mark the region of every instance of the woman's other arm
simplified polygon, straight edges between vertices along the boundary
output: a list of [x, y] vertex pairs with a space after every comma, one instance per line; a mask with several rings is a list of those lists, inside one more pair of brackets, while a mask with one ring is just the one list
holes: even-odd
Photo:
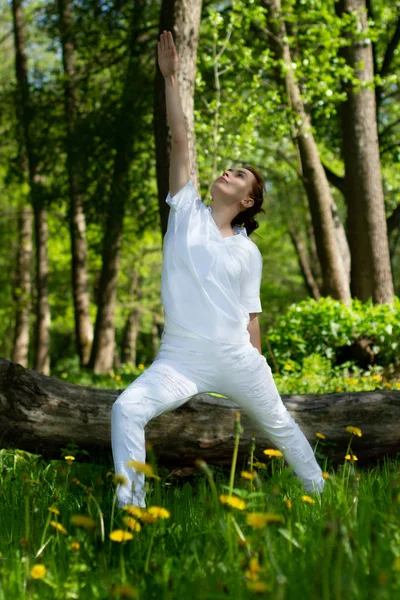
[[190, 178], [190, 164], [188, 142], [188, 138], [182, 106], [179, 93], [178, 78], [178, 56], [171, 32], [164, 30], [160, 37], [157, 48], [159, 66], [165, 80], [165, 88], [167, 119], [172, 138], [170, 161], [170, 169], [169, 180], [171, 197], [173, 196], [183, 188]]
[[253, 346], [258, 349], [258, 350], [262, 355], [261, 339], [260, 332], [260, 328], [257, 313], [250, 313], [250, 321], [248, 326], [248, 330], [250, 335], [250, 341]]

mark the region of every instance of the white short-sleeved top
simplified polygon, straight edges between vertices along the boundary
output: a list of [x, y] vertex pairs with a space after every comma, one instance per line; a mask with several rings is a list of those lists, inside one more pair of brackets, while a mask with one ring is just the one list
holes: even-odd
[[262, 273], [262, 256], [256, 244], [248, 237], [245, 227], [234, 226], [235, 235], [223, 237], [212, 215], [212, 208], [205, 205], [198, 196], [191, 179], [173, 198], [169, 191], [166, 201], [171, 207], [163, 247], [162, 286], [161, 295], [165, 318], [164, 331], [168, 330], [186, 332], [217, 342], [232, 344], [241, 344], [250, 340], [250, 335], [247, 329], [250, 319], [249, 314], [261, 312], [260, 289]]

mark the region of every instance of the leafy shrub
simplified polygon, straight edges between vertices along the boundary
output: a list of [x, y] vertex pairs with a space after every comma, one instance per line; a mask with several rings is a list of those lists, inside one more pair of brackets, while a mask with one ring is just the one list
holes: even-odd
[[400, 298], [396, 296], [393, 304], [379, 304], [373, 305], [372, 300], [364, 303], [354, 298], [349, 306], [328, 296], [318, 300], [310, 299], [291, 305], [286, 313], [278, 318], [277, 325], [266, 334], [279, 370], [290, 360], [303, 366], [304, 360], [312, 354], [317, 353], [329, 359], [334, 365], [337, 352], [342, 346], [351, 346], [358, 338], [367, 337], [373, 340], [372, 347], [376, 363], [381, 365], [400, 364]]

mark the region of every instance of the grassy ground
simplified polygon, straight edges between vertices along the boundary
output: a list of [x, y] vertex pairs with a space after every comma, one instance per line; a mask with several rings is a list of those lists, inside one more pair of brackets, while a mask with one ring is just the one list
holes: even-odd
[[[394, 600], [400, 596], [400, 459], [385, 460], [373, 468], [360, 470], [350, 452], [336, 471], [328, 467], [329, 460], [318, 458], [327, 481], [323, 494], [308, 495], [281, 456], [270, 456], [258, 447], [254, 456], [250, 448], [248, 471], [237, 469], [234, 451], [229, 477], [220, 469], [200, 462], [196, 474], [188, 481], [174, 481], [165, 469], [160, 470], [160, 479], [155, 478], [154, 459], [148, 465], [146, 509], [121, 510], [116, 507], [115, 494], [117, 483], [109, 464], [90, 464], [71, 459], [47, 462], [39, 456], [15, 450], [0, 450], [0, 600], [67, 598], [82, 600], [124, 598], [155, 599], [237, 599], [252, 598], [337, 600], [354, 599]], [[236, 443], [241, 429], [236, 427]]]

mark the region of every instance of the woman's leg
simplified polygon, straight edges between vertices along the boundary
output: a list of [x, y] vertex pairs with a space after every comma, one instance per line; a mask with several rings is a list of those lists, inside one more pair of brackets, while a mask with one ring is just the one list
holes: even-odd
[[[181, 372], [178, 366], [157, 359], [153, 364], [122, 392], [112, 406], [111, 427], [112, 449], [115, 469], [116, 473], [125, 477], [127, 481], [126, 485], [118, 486], [118, 503], [120, 507], [127, 504], [145, 507], [144, 474], [136, 472], [134, 468], [126, 466], [126, 462], [132, 459], [141, 462], [146, 462], [145, 439], [144, 427], [153, 418], [163, 413], [176, 409], [200, 391], [197, 384], [189, 377]], [[134, 487], [132, 492], [132, 483]]]
[[325, 484], [320, 466], [317, 462], [312, 448], [304, 434], [283, 403], [274, 381], [271, 370], [264, 356], [260, 354], [256, 348], [250, 344], [238, 347], [229, 346], [229, 351], [225, 350], [221, 366], [221, 378], [218, 391], [239, 405], [243, 410], [259, 427], [283, 454], [285, 459], [302, 482], [306, 492], [322, 492]]

